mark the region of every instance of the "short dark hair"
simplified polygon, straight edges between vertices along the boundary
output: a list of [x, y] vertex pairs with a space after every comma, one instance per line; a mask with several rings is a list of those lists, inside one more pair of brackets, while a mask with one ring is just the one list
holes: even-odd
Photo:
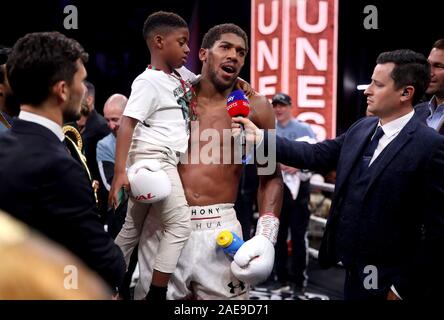
[[79, 59], [85, 64], [88, 59], [88, 55], [77, 41], [69, 38], [58, 32], [42, 32], [40, 33], [30, 33], [19, 39], [13, 47], [8, 59], [6, 66], [8, 79], [12, 90], [17, 97], [21, 104], [39, 105], [48, 98], [52, 86], [59, 81], [65, 81], [69, 84], [72, 82], [74, 75], [77, 71], [77, 60]]
[[392, 71], [391, 76], [394, 81], [396, 89], [409, 85], [413, 86], [415, 90], [413, 98], [413, 105], [417, 104], [423, 96], [430, 82], [430, 65], [424, 55], [421, 54], [408, 49], [402, 49], [388, 52], [384, 52], [379, 55], [376, 62], [377, 64], [394, 63], [395, 67]]
[[95, 87], [90, 81], [84, 80], [84, 84], [87, 89], [87, 91], [85, 95], [86, 96], [93, 96], [94, 99], [95, 97]]
[[143, 36], [146, 41], [152, 36], [154, 32], [158, 32], [164, 34], [171, 32], [172, 29], [183, 28], [188, 28], [186, 21], [181, 17], [175, 13], [162, 11], [158, 11], [148, 16], [148, 17], [144, 23], [143, 30]]
[[223, 24], [217, 25], [208, 30], [208, 31], [203, 38], [201, 47], [205, 49], [209, 49], [213, 46], [216, 41], [220, 39], [223, 34], [232, 33], [240, 37], [244, 40], [246, 47], [248, 53], [248, 37], [244, 30], [243, 30], [237, 25], [230, 23], [226, 23], [228, 24]]
[[438, 40], [434, 43], [432, 48], [440, 49], [440, 50], [444, 49], [444, 39], [440, 39]]

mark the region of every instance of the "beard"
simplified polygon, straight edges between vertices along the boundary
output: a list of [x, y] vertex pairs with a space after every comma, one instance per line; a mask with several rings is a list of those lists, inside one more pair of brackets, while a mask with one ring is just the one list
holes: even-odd
[[[216, 71], [214, 69], [210, 69], [209, 72], [209, 76], [210, 80], [216, 89], [221, 92], [233, 87], [236, 80], [236, 78], [229, 82], [226, 82], [218, 78]], [[208, 62], [209, 66], [215, 66], [213, 57], [211, 51], [208, 57]]]
[[210, 79], [214, 86], [218, 91], [222, 92], [228, 89], [233, 86], [234, 82], [234, 81], [231, 83], [227, 83], [220, 81], [220, 80], [217, 76], [216, 72], [214, 71], [210, 71]]
[[75, 122], [80, 119], [81, 115], [80, 110], [79, 108], [75, 108], [71, 106], [70, 107], [65, 109], [63, 112], [63, 119], [64, 123], [73, 122]]

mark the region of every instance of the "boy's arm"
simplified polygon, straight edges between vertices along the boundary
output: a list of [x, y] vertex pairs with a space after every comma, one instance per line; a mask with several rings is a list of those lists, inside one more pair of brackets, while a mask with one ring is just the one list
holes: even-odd
[[243, 91], [249, 99], [255, 96], [255, 91], [248, 82], [243, 79], [239, 77], [238, 77], [235, 84], [236, 89], [239, 89]]
[[118, 204], [118, 193], [123, 186], [127, 191], [131, 190], [126, 172], [126, 161], [131, 143], [134, 129], [138, 122], [138, 120], [127, 116], [122, 116], [121, 124], [118, 131], [116, 145], [116, 155], [114, 172], [114, 176], [109, 194], [109, 204], [116, 208]]

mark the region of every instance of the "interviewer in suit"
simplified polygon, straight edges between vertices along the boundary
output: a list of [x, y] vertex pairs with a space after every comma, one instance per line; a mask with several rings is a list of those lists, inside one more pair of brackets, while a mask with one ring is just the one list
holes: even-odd
[[[418, 120], [414, 115], [413, 106], [423, 94], [430, 80], [430, 67], [424, 56], [408, 49], [383, 53], [378, 57], [371, 83], [365, 92], [369, 111], [376, 116], [363, 118], [351, 126], [347, 132], [335, 139], [312, 145], [308, 143], [292, 141], [276, 137], [277, 161], [293, 167], [305, 168], [317, 171], [337, 170], [337, 179], [332, 206], [319, 254], [319, 261], [322, 267], [331, 267], [341, 260], [347, 270], [344, 291], [346, 300], [366, 300], [442, 298], [444, 230], [444, 138]], [[244, 123], [248, 141], [261, 142], [259, 148], [267, 147], [272, 138], [268, 133], [264, 135], [246, 119], [235, 119], [235, 122]], [[233, 123], [233, 134], [239, 134], [239, 123]]]
[[125, 271], [125, 263], [121, 252], [99, 222], [93, 192], [86, 172], [81, 166], [69, 153], [64, 145], [62, 127], [63, 121], [72, 121], [80, 113], [80, 104], [85, 91], [83, 81], [86, 76], [85, 64], [88, 56], [77, 42], [57, 32], [27, 34], [16, 42], [7, 62], [7, 72], [11, 87], [21, 104], [21, 111], [11, 130], [0, 137], [0, 208], [38, 230], [45, 235], [68, 249], [80, 258], [114, 288], [120, 284]]

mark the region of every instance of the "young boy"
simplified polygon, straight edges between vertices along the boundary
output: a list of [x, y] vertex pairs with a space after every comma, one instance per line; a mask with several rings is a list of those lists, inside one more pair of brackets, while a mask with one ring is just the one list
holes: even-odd
[[[188, 46], [189, 33], [187, 24], [181, 17], [173, 13], [159, 11], [150, 15], [144, 23], [143, 34], [151, 54], [151, 63], [146, 70], [134, 80], [130, 97], [123, 115], [117, 138], [115, 172], [110, 194], [110, 202], [115, 206], [117, 202], [117, 194], [122, 187], [129, 190], [129, 183], [125, 168], [141, 160], [150, 159], [157, 159], [169, 177], [172, 187], [171, 194], [163, 200], [152, 204], [161, 214], [163, 230], [157, 253], [151, 285], [146, 299], [161, 300], [166, 299], [167, 284], [175, 268], [182, 249], [191, 232], [190, 214], [177, 168], [180, 154], [187, 151], [189, 132], [188, 125], [192, 93], [190, 84], [183, 79], [176, 70], [184, 65], [190, 50]], [[123, 251], [127, 265], [133, 249], [138, 242], [143, 223], [151, 205], [130, 199], [125, 223], [116, 239], [117, 243]], [[195, 75], [189, 72], [188, 77]]]

